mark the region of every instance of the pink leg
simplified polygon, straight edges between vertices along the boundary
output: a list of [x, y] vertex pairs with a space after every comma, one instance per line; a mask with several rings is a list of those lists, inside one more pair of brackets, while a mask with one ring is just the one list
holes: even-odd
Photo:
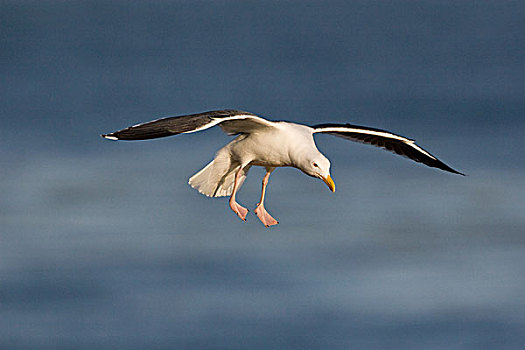
[[236, 192], [238, 188], [238, 183], [242, 173], [242, 165], [237, 172], [235, 177], [233, 191], [229, 201], [230, 207], [243, 221], [246, 221], [246, 217], [248, 213], [248, 210], [236, 202], [235, 198]]
[[278, 221], [273, 218], [266, 210], [264, 207], [264, 203], [265, 191], [270, 175], [273, 170], [268, 170], [267, 168], [267, 172], [264, 177], [262, 183], [262, 188], [261, 197], [259, 202], [254, 212], [255, 212], [258, 217], [263, 224], [267, 227], [278, 224]]

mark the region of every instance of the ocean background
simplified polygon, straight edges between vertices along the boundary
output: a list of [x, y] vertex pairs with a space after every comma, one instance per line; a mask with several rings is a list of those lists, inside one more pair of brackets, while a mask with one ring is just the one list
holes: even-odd
[[[525, 2], [518, 1], [14, 1], [0, 1], [0, 349], [523, 349], [525, 338], [525, 161], [523, 154], [525, 121]], [[243, 109], [271, 119], [306, 123], [345, 122], [385, 129], [409, 137], [467, 177], [429, 168], [382, 150], [325, 135], [315, 137], [321, 151], [329, 157], [338, 191], [331, 193], [322, 182], [293, 169], [279, 169], [271, 176], [266, 205], [281, 224], [266, 230], [251, 211], [245, 224], [232, 213], [225, 198], [208, 199], [189, 187], [186, 180], [211, 160], [216, 150], [231, 140], [219, 130], [144, 142], [109, 142], [98, 135], [160, 117], [225, 108]], [[253, 168], [237, 199], [252, 210], [258, 201], [263, 170]]]

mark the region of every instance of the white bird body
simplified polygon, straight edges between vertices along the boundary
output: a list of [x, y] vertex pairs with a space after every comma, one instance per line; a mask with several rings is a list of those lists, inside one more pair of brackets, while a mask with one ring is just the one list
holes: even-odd
[[270, 174], [278, 167], [296, 167], [308, 175], [323, 180], [331, 190], [335, 192], [335, 185], [330, 176], [330, 162], [317, 148], [313, 137], [315, 133], [326, 133], [354, 141], [374, 145], [407, 157], [415, 161], [450, 172], [463, 175], [445, 164], [417, 145], [415, 141], [383, 130], [348, 124], [324, 124], [311, 127], [295, 123], [280, 121], [272, 122], [251, 113], [235, 110], [219, 110], [190, 115], [164, 118], [136, 125], [102, 136], [112, 140], [142, 140], [200, 131], [218, 125], [229, 135], [239, 135], [216, 153], [214, 160], [189, 179], [189, 184], [203, 194], [210, 197], [230, 196], [230, 208], [244, 221], [249, 210], [236, 203], [235, 194], [242, 185], [250, 168], [255, 165], [266, 168], [266, 174], [263, 179], [261, 197], [254, 212], [265, 226], [272, 226], [278, 223], [264, 208], [265, 191]]
[[[308, 163], [311, 158], [325, 158], [316, 147], [313, 136], [313, 129], [307, 126], [288, 122], [275, 122], [275, 128], [263, 128], [253, 131], [248, 134], [241, 134], [217, 152], [213, 161], [189, 179], [189, 184], [203, 194], [210, 197], [228, 196], [232, 194], [235, 177], [235, 172], [240, 168], [244, 169], [237, 187], [237, 191], [241, 186], [251, 166], [259, 166], [264, 167], [270, 172], [279, 167], [294, 167], [301, 168], [301, 163]], [[329, 166], [323, 175], [329, 175]]]
[[275, 122], [275, 128], [265, 128], [248, 134], [242, 135], [229, 144], [231, 150], [232, 156], [237, 156], [242, 164], [248, 164], [256, 166], [273, 167], [293, 166], [299, 163], [303, 153], [319, 152], [315, 144], [313, 137], [313, 129], [307, 126], [303, 125], [285, 122]]

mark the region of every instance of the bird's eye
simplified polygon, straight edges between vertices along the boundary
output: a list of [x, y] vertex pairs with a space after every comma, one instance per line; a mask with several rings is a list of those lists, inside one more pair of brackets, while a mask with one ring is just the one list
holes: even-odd
[[313, 164], [313, 168], [314, 167], [318, 168], [318, 164], [314, 162]]

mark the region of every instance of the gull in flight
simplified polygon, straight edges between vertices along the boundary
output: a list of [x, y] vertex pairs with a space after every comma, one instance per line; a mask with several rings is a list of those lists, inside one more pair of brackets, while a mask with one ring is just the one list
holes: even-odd
[[263, 224], [268, 227], [279, 223], [266, 210], [264, 206], [265, 194], [270, 175], [277, 167], [296, 167], [307, 175], [321, 179], [331, 191], [335, 191], [335, 185], [330, 175], [330, 161], [318, 150], [314, 141], [314, 133], [325, 133], [346, 139], [379, 147], [432, 167], [456, 174], [464, 175], [448, 166], [415, 143], [415, 141], [384, 130], [349, 124], [324, 124], [309, 126], [283, 121], [270, 121], [251, 113], [238, 110], [219, 110], [195, 114], [163, 118], [136, 125], [112, 133], [100, 135], [104, 138], [112, 140], [145, 140], [206, 130], [217, 125], [229, 135], [238, 135], [235, 139], [218, 151], [212, 161], [189, 179], [189, 184], [201, 193], [210, 197], [230, 196], [229, 203], [231, 209], [245, 222], [248, 210], [236, 202], [236, 194], [242, 185], [250, 168], [258, 165], [267, 169], [263, 179], [261, 196], [254, 212]]

